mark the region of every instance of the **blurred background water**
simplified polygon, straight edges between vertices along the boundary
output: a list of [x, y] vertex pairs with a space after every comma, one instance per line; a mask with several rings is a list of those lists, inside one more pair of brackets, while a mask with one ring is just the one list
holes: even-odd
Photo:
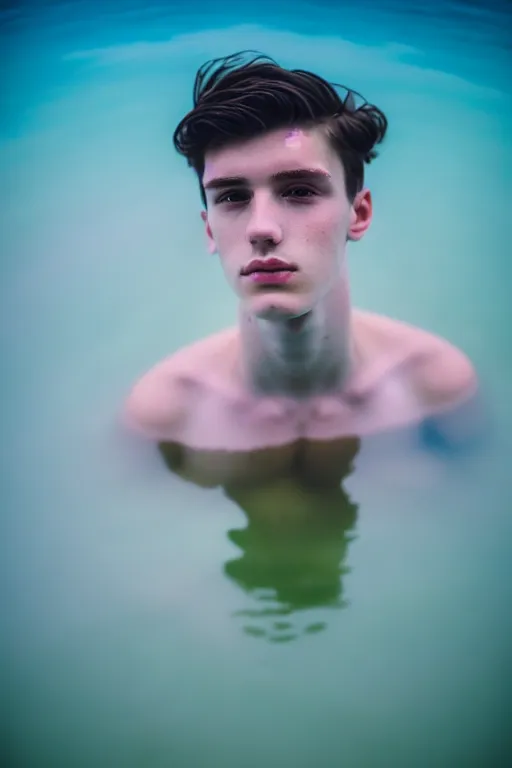
[[[319, 768], [498, 766], [507, 764], [511, 671], [510, 491], [512, 355], [509, 289], [511, 282], [511, 7], [509, 2], [332, 2], [260, 3], [250, 11], [235, 3], [214, 4], [69, 1], [1, 3], [0, 209], [2, 482], [1, 551], [3, 618], [0, 640], [3, 766], [95, 767], [315, 765]], [[308, 69], [358, 90], [387, 113], [391, 127], [380, 157], [367, 172], [376, 212], [370, 233], [349, 254], [355, 304], [421, 325], [447, 337], [467, 351], [478, 368], [492, 429], [481, 450], [460, 459], [407, 460], [398, 465], [379, 460], [370, 476], [361, 461], [332, 505], [342, 511], [327, 524], [280, 540], [257, 536], [237, 503], [218, 490], [200, 489], [172, 477], [154, 452], [123, 440], [116, 427], [120, 404], [135, 378], [164, 355], [235, 320], [235, 305], [215, 260], [206, 256], [196, 181], [171, 146], [172, 129], [190, 106], [194, 72], [206, 59], [245, 48], [258, 49], [287, 66]], [[280, 488], [261, 502], [280, 507]], [[287, 557], [294, 577], [282, 576]]]

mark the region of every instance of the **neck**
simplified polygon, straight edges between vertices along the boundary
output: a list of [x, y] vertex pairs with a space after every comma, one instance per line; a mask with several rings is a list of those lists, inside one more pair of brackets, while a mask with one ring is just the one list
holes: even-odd
[[341, 390], [352, 372], [353, 362], [353, 344], [351, 324], [351, 311], [347, 285], [341, 281], [312, 310], [296, 318], [274, 321], [259, 319], [240, 309], [240, 327], [243, 374], [249, 388], [260, 394], [302, 397]]

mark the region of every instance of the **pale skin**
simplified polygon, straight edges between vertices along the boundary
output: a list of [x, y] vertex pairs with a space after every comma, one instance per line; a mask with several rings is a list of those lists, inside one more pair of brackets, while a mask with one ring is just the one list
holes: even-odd
[[[347, 471], [356, 439], [417, 424], [429, 416], [450, 411], [471, 400], [477, 389], [476, 371], [464, 353], [446, 340], [399, 321], [351, 307], [347, 263], [347, 244], [362, 239], [372, 222], [371, 191], [363, 188], [352, 201], [347, 197], [343, 165], [318, 129], [280, 130], [207, 154], [203, 179], [208, 207], [202, 214], [210, 254], [217, 254], [228, 283], [241, 300], [237, 325], [184, 348], [157, 364], [136, 383], [126, 401], [125, 418], [134, 430], [163, 445], [180, 473], [206, 485], [257, 483], [296, 473], [301, 481], [339, 483]], [[278, 258], [294, 266], [292, 277], [277, 285], [256, 281], [243, 273], [252, 260]]]

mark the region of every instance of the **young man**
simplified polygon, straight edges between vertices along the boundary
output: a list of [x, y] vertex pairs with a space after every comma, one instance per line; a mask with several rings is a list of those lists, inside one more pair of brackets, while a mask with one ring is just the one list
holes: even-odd
[[184, 474], [203, 456], [231, 456], [230, 462], [210, 464], [208, 483], [250, 476], [255, 479], [295, 467], [301, 476], [315, 477], [353, 454], [354, 439], [418, 423], [437, 413], [449, 411], [469, 399], [476, 389], [475, 371], [465, 355], [445, 340], [401, 322], [351, 308], [347, 264], [347, 244], [362, 239], [372, 220], [372, 197], [364, 182], [364, 165], [376, 156], [375, 147], [385, 136], [388, 121], [380, 110], [367, 103], [357, 106], [353, 91], [341, 98], [336, 88], [310, 72], [285, 70], [267, 57], [235, 55], [205, 64], [195, 76], [194, 107], [176, 127], [175, 146], [197, 173], [205, 209], [202, 215], [211, 254], [217, 253], [227, 280], [240, 299], [238, 325], [184, 348], [154, 367], [134, 386], [126, 404], [127, 419], [134, 428], [151, 439], [176, 447]]

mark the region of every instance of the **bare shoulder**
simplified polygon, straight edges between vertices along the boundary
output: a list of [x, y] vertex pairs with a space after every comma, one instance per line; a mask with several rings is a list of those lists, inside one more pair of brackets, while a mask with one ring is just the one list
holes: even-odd
[[366, 333], [381, 350], [384, 356], [388, 355], [401, 369], [409, 387], [426, 413], [448, 409], [470, 399], [478, 390], [478, 379], [476, 370], [466, 354], [451, 342], [435, 334], [407, 323], [384, 316], [359, 311], [356, 316], [362, 328], [366, 328]]
[[227, 329], [186, 346], [156, 364], [135, 383], [124, 402], [123, 415], [125, 424], [131, 429], [149, 438], [159, 440], [179, 440], [188, 421], [189, 415], [194, 405], [217, 376], [220, 376], [236, 340], [236, 329]]

